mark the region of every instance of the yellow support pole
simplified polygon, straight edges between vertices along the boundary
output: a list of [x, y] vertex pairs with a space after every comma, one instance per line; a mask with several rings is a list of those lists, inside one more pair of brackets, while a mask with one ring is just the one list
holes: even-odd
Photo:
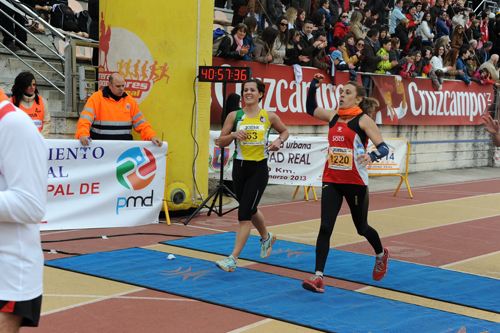
[[[172, 225], [171, 224], [170, 218], [169, 215], [167, 201], [167, 197], [166, 199], [167, 193], [166, 189], [165, 187], [163, 202], [163, 206], [167, 223], [168, 226]], [[166, 179], [168, 176], [168, 161], [169, 157], [167, 153], [166, 164]], [[166, 181], [165, 182], [166, 184]]]
[[[312, 189], [312, 191], [315, 201], [319, 200], [317, 198], [317, 196], [315, 190], [313, 186], [303, 186], [305, 194], [304, 197], [307, 202], [309, 199], [308, 195], [309, 189]], [[297, 186], [293, 196], [293, 199], [295, 199], [300, 187], [301, 186]]]
[[[406, 140], [407, 142], [407, 154], [405, 172], [404, 177], [401, 173], [395, 174], [369, 174], [370, 177], [376, 177], [393, 176], [397, 176], [401, 177], [400, 183], [399, 184], [395, 192], [394, 191], [394, 196], [396, 196], [403, 182], [404, 181], [407, 187], [408, 192], [410, 196], [410, 198], [413, 198], [410, 187], [408, 181], [408, 168], [409, 164], [410, 148], [410, 144], [408, 140]], [[383, 139], [387, 139], [389, 138], [385, 138]], [[398, 139], [400, 138], [395, 138]]]

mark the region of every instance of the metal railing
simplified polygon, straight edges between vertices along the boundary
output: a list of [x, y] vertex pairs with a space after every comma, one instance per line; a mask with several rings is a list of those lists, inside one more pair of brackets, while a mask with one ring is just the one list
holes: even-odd
[[497, 11], [495, 10], [498, 9], [499, 6], [497, 2], [489, 0], [484, 0], [474, 9], [473, 9], [475, 13], [477, 13], [478, 16], [481, 15], [482, 11], [486, 9], [488, 7], [492, 9], [493, 11]]
[[[63, 67], [63, 73], [57, 69], [48, 61], [28, 47], [24, 49], [33, 56], [39, 59], [45, 64], [64, 81], [64, 91], [58, 87], [56, 83], [46, 77], [27, 62], [27, 61], [0, 42], [0, 45], [6, 49], [12, 56], [16, 58], [38, 75], [51, 86], [65, 96], [65, 111], [70, 112], [75, 111], [77, 103], [76, 99], [77, 81], [78, 74], [76, 71], [76, 47], [81, 46], [99, 48], [98, 41], [82, 37], [64, 32], [52, 26], [29, 7], [17, 0], [0, 0], [0, 4], [4, 5], [8, 7], [25, 18], [28, 23], [29, 19], [37, 24], [41, 24], [45, 29], [45, 34], [48, 39], [52, 39], [52, 45], [48, 45], [34, 34], [30, 30], [0, 9], [0, 13], [3, 14], [2, 18], [11, 20], [14, 24], [24, 30], [45, 48], [51, 52], [57, 59], [61, 60]], [[54, 42], [57, 38], [64, 41], [64, 56], [60, 55]], [[25, 44], [15, 36], [0, 26], [0, 29], [14, 39], [20, 45]]]

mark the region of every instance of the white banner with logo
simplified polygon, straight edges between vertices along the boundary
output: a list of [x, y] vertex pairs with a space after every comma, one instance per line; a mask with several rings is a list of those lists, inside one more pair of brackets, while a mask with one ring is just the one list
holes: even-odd
[[[321, 186], [323, 172], [327, 156], [328, 142], [326, 137], [304, 137], [290, 136], [290, 138], [284, 143], [279, 151], [269, 153], [268, 165], [269, 171], [269, 184], [293, 185], [298, 186]], [[390, 149], [388, 156], [375, 163], [368, 169], [370, 174], [397, 174], [406, 167], [406, 151], [407, 139], [384, 139]], [[216, 179], [220, 179], [220, 171], [222, 163], [222, 149], [216, 145], [217, 140], [221, 131], [210, 131], [209, 164], [209, 178]], [[232, 175], [232, 165], [234, 149], [234, 143], [224, 148], [224, 179], [230, 180]], [[371, 141], [369, 141], [367, 152], [375, 149]], [[270, 135], [270, 140], [274, 140], [279, 136], [275, 135]]]
[[166, 141], [161, 148], [148, 141], [92, 141], [88, 147], [83, 147], [78, 140], [47, 140], [49, 148], [48, 173], [47, 210], [41, 225], [41, 230], [100, 228], [135, 226], [158, 222], [158, 217], [162, 206], [165, 186], [167, 145]]
[[[408, 141], [403, 138], [383, 138], [389, 148], [389, 154], [375, 163], [372, 164], [368, 169], [369, 175], [378, 174], [376, 175], [385, 174], [383, 175], [392, 174], [397, 174], [404, 173], [407, 167], [406, 162], [407, 162], [408, 146]], [[368, 152], [375, 150], [376, 148], [370, 140], [367, 149]]]

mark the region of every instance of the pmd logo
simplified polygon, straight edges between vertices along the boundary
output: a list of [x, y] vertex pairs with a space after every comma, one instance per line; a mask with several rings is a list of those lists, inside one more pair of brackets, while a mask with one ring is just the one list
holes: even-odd
[[[152, 153], [148, 149], [136, 147], [126, 151], [117, 159], [117, 179], [119, 183], [128, 189], [137, 190], [143, 189], [151, 183], [155, 176], [157, 167], [155, 159]], [[119, 214], [119, 209], [124, 208], [129, 209], [144, 208], [153, 206], [153, 199], [154, 193], [152, 189], [151, 195], [145, 197], [141, 196], [119, 197], [117, 200], [116, 213]]]
[[117, 163], [116, 176], [119, 183], [128, 189], [140, 190], [148, 186], [152, 181], [156, 173], [156, 162], [154, 156], [148, 149], [136, 147], [126, 151], [118, 158]]

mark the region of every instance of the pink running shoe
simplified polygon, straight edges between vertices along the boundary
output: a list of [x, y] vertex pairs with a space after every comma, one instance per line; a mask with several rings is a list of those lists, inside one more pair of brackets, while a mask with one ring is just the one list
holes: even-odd
[[379, 281], [385, 277], [386, 276], [389, 258], [390, 256], [388, 248], [384, 248], [385, 255], [381, 258], [376, 258], [376, 261], [375, 266], [373, 272], [373, 278], [375, 281]]
[[304, 280], [302, 284], [302, 287], [307, 290], [318, 293], [324, 293], [324, 285], [323, 280], [319, 275], [315, 275], [308, 280]]

